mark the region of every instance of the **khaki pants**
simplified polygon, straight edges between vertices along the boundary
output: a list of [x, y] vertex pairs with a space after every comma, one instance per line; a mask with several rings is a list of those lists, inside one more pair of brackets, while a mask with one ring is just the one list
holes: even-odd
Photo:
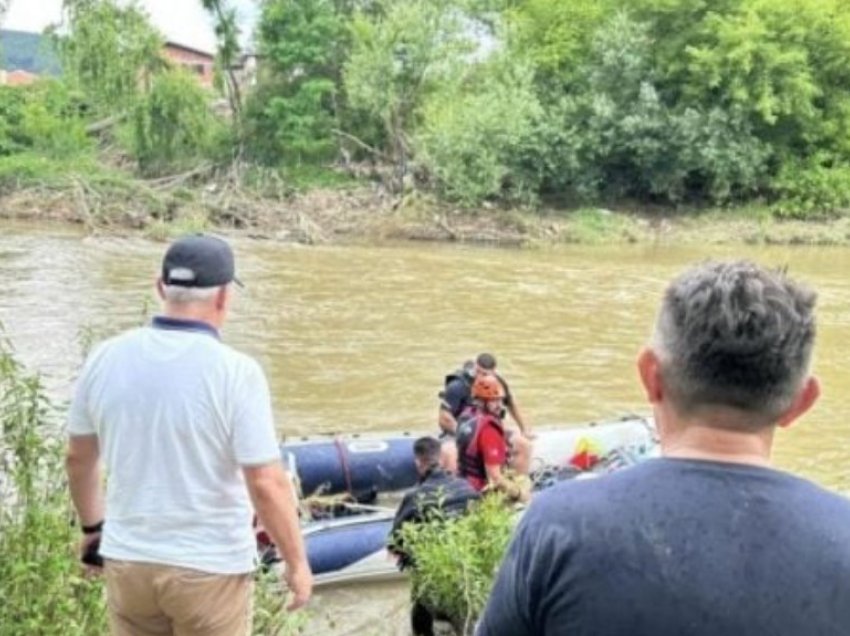
[[251, 631], [253, 580], [251, 574], [229, 575], [213, 574], [180, 567], [126, 561], [106, 560], [104, 567], [110, 628], [113, 636], [248, 636]]

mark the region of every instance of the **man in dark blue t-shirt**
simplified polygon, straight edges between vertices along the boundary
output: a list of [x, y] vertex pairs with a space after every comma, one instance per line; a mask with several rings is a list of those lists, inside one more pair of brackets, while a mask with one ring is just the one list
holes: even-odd
[[769, 272], [747, 262], [708, 263], [689, 270], [670, 285], [663, 300], [652, 344], [639, 355], [638, 369], [655, 416], [664, 457], [596, 480], [564, 483], [541, 495], [528, 510], [507, 553], [477, 631], [478, 636], [568, 635], [577, 636], [843, 636], [850, 634], [850, 501], [803, 480], [768, 467], [775, 429], [787, 426], [810, 408], [820, 394], [817, 381], [808, 373], [814, 337], [814, 294], [790, 281], [782, 272]]

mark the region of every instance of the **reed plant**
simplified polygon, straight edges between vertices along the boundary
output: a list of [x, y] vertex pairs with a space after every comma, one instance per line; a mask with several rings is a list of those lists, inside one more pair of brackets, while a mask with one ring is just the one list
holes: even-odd
[[18, 361], [8, 340], [0, 336], [0, 555], [0, 636], [17, 636], [23, 634], [91, 636], [105, 632], [105, 610], [101, 581], [83, 577], [76, 553], [79, 531], [72, 523], [73, 517], [63, 467], [64, 444], [59, 423], [59, 411], [49, 398], [39, 375], [28, 373]]
[[294, 636], [305, 633], [308, 621], [311, 617], [307, 610], [303, 610], [293, 613], [285, 609], [288, 600], [277, 568], [258, 570], [255, 582], [254, 606], [253, 615], [253, 636]]
[[483, 610], [492, 587], [497, 569], [506, 551], [514, 527], [514, 508], [508, 505], [502, 495], [493, 493], [485, 498], [467, 514], [457, 519], [447, 519], [437, 514], [424, 523], [407, 523], [401, 529], [404, 550], [412, 556], [411, 580], [413, 596], [437, 613], [446, 617], [458, 635], [472, 634], [475, 622]]

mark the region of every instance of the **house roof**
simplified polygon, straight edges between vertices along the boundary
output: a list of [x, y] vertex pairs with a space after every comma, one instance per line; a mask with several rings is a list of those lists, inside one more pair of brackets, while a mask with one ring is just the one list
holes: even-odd
[[21, 70], [14, 70], [5, 73], [5, 84], [9, 86], [23, 86], [31, 84], [37, 81], [40, 77], [36, 74]]
[[179, 43], [172, 40], [167, 40], [164, 46], [178, 49], [192, 53], [210, 58], [211, 60], [215, 58], [215, 53], [213, 53]]

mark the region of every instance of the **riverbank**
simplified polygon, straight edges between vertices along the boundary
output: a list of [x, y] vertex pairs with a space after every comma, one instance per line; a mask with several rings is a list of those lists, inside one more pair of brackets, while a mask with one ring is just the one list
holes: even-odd
[[140, 232], [156, 240], [194, 230], [240, 230], [253, 237], [306, 244], [375, 243], [385, 241], [430, 241], [533, 247], [567, 244], [620, 244], [631, 243], [787, 245], [850, 245], [850, 216], [821, 220], [779, 219], [766, 205], [721, 209], [685, 210], [669, 208], [639, 209], [625, 204], [614, 208], [588, 207], [573, 209], [483, 207], [475, 210], [461, 209], [415, 192], [400, 196], [392, 195], [378, 183], [327, 172], [307, 179], [285, 181], [276, 173], [223, 174], [210, 178], [202, 169], [162, 179], [143, 180], [130, 177], [126, 172], [84, 165], [76, 171], [58, 170], [48, 160], [19, 169], [13, 178], [0, 174], [0, 218], [9, 220], [46, 221], [82, 225], [93, 234]]

